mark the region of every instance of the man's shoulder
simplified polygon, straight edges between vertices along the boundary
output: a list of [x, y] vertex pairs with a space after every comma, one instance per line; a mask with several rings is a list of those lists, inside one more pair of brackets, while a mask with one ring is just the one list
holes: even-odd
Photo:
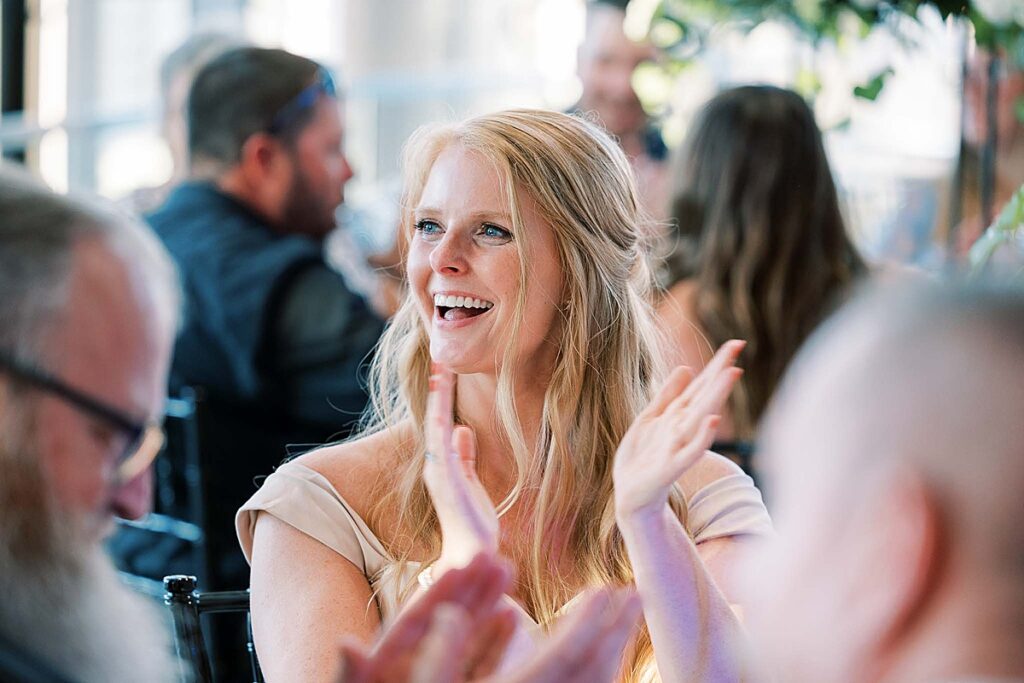
[[200, 182], [186, 181], [172, 189], [163, 202], [156, 208], [144, 215], [145, 220], [157, 229], [164, 227], [172, 227], [180, 224], [182, 219], [199, 219], [213, 212], [219, 214], [232, 209], [231, 205], [213, 184]]
[[[214, 240], [255, 245], [292, 242], [287, 239], [276, 239], [270, 227], [258, 214], [237, 198], [223, 192], [212, 183], [198, 182], [186, 182], [175, 188], [161, 206], [145, 216], [146, 221], [166, 240], [186, 242]], [[301, 240], [312, 248], [316, 246], [307, 240]]]
[[323, 261], [322, 249], [316, 242], [300, 236], [275, 234], [264, 220], [237, 200], [222, 192], [211, 184], [191, 182], [177, 187], [161, 207], [146, 216], [146, 220], [160, 237], [181, 266], [187, 267], [195, 261], [208, 266], [211, 261], [228, 261], [219, 272], [233, 272], [238, 266], [242, 270], [253, 268], [261, 271], [276, 265], [289, 270], [294, 262], [315, 263]]

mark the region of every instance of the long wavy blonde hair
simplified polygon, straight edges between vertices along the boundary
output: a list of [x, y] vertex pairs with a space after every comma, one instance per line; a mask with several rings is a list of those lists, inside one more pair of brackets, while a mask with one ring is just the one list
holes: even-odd
[[[634, 577], [615, 521], [611, 471], [614, 453], [635, 416], [648, 402], [653, 382], [661, 376], [650, 298], [653, 281], [642, 239], [648, 231], [630, 165], [618, 145], [596, 125], [578, 117], [543, 110], [514, 110], [472, 118], [460, 124], [435, 125], [419, 130], [407, 145], [404, 158], [405, 189], [402, 230], [409, 236], [414, 227], [412, 216], [435, 160], [444, 148], [457, 143], [491, 161], [501, 177], [520, 256], [520, 283], [529, 276], [519, 197], [528, 194], [553, 232], [564, 282], [554, 370], [546, 385], [542, 424], [536, 443], [528, 444], [518, 418], [512, 389], [516, 384], [515, 343], [508, 344], [500, 363], [497, 400], [498, 422], [515, 460], [516, 480], [498, 512], [509, 509], [526, 489], [536, 494], [531, 548], [523, 554], [520, 570], [521, 594], [528, 610], [543, 625], [551, 624], [559, 608], [576, 588], [555, 570], [558, 558], [572, 557], [578, 571], [573, 578], [587, 585], [626, 584]], [[422, 479], [424, 421], [430, 369], [429, 337], [410, 292], [383, 337], [371, 371], [372, 408], [364, 430], [370, 432], [405, 424], [415, 425], [416, 443], [404, 454], [397, 485], [381, 485], [370, 523], [379, 524], [384, 511], [398, 510], [405, 551], [395, 553], [401, 568], [410, 560], [410, 547], [430, 548], [430, 562], [439, 555], [441, 540], [437, 519]], [[628, 669], [632, 680], [653, 667], [650, 640], [645, 632]], [[513, 318], [513, 339], [523, 322], [525, 293], [521, 286]], [[681, 517], [686, 514], [681, 492], [674, 490], [671, 503]]]

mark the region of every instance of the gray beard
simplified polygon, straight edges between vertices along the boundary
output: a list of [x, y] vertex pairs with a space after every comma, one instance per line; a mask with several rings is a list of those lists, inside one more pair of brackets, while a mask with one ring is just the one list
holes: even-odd
[[168, 620], [154, 603], [124, 587], [105, 551], [82, 532], [74, 517], [58, 509], [44, 483], [36, 453], [24, 447], [32, 438], [14, 438], [0, 419], [0, 447], [0, 563], [0, 635], [70, 679], [84, 683], [157, 683], [177, 681], [179, 668], [172, 652]]

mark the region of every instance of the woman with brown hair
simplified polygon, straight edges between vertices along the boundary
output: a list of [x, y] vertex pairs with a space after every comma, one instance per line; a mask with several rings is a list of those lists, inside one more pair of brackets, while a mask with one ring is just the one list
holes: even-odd
[[730, 338], [747, 341], [741, 364], [745, 374], [732, 393], [719, 430], [719, 443], [743, 444], [753, 438], [759, 418], [791, 358], [808, 335], [867, 268], [845, 229], [830, 168], [812, 111], [797, 93], [769, 86], [743, 86], [721, 93], [704, 107], [674, 163], [669, 253], [665, 265], [665, 293], [657, 306], [669, 363], [704, 367], [714, 350]]

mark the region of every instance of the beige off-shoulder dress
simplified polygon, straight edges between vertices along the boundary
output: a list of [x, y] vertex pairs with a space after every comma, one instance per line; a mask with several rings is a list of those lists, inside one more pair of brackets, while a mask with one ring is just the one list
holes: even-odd
[[[317, 540], [359, 568], [367, 578], [374, 593], [384, 623], [397, 613], [400, 592], [412, 573], [419, 571], [415, 563], [408, 563], [405, 574], [399, 575], [398, 565], [364, 521], [323, 475], [296, 460], [283, 465], [267, 478], [261, 487], [237, 513], [236, 528], [243, 552], [250, 563], [255, 525], [259, 513], [267, 513]], [[736, 535], [766, 535], [772, 533], [771, 522], [759, 491], [747, 475], [738, 472], [715, 480], [689, 498], [687, 508], [687, 523], [695, 543]]]

